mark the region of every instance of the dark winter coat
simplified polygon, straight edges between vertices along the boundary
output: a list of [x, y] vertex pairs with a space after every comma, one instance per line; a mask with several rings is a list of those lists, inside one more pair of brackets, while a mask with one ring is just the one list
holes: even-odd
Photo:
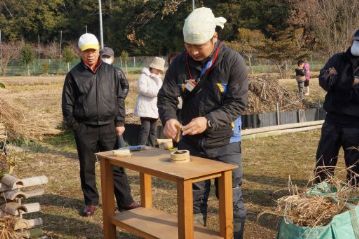
[[220, 42], [217, 46], [219, 47], [218, 55], [212, 67], [201, 77], [199, 82], [195, 88], [190, 92], [184, 86], [187, 80], [192, 78], [198, 80], [202, 68], [210, 59], [214, 60], [214, 56], [202, 62], [194, 61], [185, 51], [174, 59], [166, 73], [163, 85], [158, 95], [158, 103], [159, 115], [164, 126], [168, 119], [177, 119], [176, 113], [179, 95], [183, 98], [183, 103], [180, 117], [184, 126], [194, 118], [202, 116], [207, 118], [211, 123], [211, 127], [201, 134], [190, 136], [184, 136], [184, 140], [196, 146], [210, 148], [219, 147], [228, 144], [233, 134], [233, 122], [240, 117], [240, 113], [244, 110], [247, 104], [248, 92], [248, 71], [243, 58], [235, 51], [222, 44]]
[[[338, 53], [331, 57], [320, 72], [319, 79], [319, 83], [322, 88], [327, 91], [324, 104], [324, 108], [327, 112], [327, 119], [333, 123], [340, 124], [346, 126], [359, 126], [359, 84], [353, 85], [355, 75], [359, 75], [359, 58], [352, 55], [349, 48], [346, 52]], [[337, 70], [337, 74], [330, 76], [329, 73], [329, 68], [333, 67]]]
[[94, 72], [82, 62], [80, 62], [66, 75], [62, 97], [62, 109], [65, 122], [71, 128], [76, 129], [80, 122], [90, 125], [105, 125], [115, 122], [117, 126], [124, 125], [125, 114], [124, 97], [121, 86], [118, 71], [111, 65], [100, 62], [100, 64]]

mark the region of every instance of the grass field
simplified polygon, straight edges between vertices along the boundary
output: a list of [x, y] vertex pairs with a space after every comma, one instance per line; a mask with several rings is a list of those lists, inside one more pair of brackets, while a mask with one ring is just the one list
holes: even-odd
[[[248, 218], [245, 231], [245, 239], [264, 239], [275, 238], [278, 217], [266, 214], [257, 219], [258, 214], [264, 211], [273, 211], [276, 205], [275, 200], [285, 194], [289, 175], [295, 184], [305, 186], [312, 173], [315, 157], [315, 153], [320, 134], [320, 130], [243, 141], [243, 156], [244, 178], [243, 187], [245, 203], [248, 213]], [[37, 216], [44, 218], [44, 231], [51, 238], [102, 238], [102, 219], [101, 210], [97, 210], [95, 216], [90, 218], [80, 217], [78, 213], [83, 206], [83, 202], [79, 179], [79, 169], [74, 141], [71, 133], [64, 132], [54, 136], [43, 136], [38, 140], [26, 141], [20, 145], [26, 152], [25, 157], [18, 161], [14, 172], [20, 177], [46, 175], [49, 179], [45, 195], [28, 201], [40, 202], [42, 210]], [[21, 110], [27, 119], [40, 126], [40, 129], [55, 129], [61, 126], [61, 112], [60, 105], [63, 76], [54, 77], [18, 77], [0, 78], [0, 82], [6, 83], [6, 90], [1, 90], [0, 94], [13, 103]], [[154, 207], [161, 209], [172, 214], [176, 214], [176, 190], [174, 184], [154, 178]], [[218, 212], [218, 203], [212, 192], [209, 204], [209, 227], [218, 231], [218, 221], [216, 216]], [[128, 171], [134, 197], [139, 200], [139, 179], [137, 173]], [[129, 79], [131, 84], [131, 93], [127, 102], [129, 106], [134, 104], [136, 81], [138, 75], [131, 75]], [[312, 94], [313, 100], [321, 100], [324, 94], [318, 87], [317, 80], [313, 78], [312, 85]], [[280, 82], [295, 90], [295, 80], [289, 79]], [[136, 237], [119, 231], [119, 238], [131, 239]], [[44, 132], [35, 132], [39, 135]], [[99, 171], [96, 172], [99, 180]], [[36, 216], [32, 214], [32, 219]]]

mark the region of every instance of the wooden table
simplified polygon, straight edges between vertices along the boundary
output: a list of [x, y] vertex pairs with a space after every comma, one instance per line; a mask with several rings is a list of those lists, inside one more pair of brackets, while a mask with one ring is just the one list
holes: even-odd
[[[101, 163], [101, 177], [104, 239], [111, 239], [116, 238], [116, 226], [141, 237], [153, 239], [157, 238], [170, 239], [233, 239], [233, 217], [232, 194], [232, 170], [238, 166], [192, 156], [190, 162], [176, 163], [170, 161], [170, 155], [169, 151], [154, 148], [146, 150], [134, 152], [131, 157], [116, 156], [110, 151], [96, 154]], [[214, 178], [219, 178], [219, 216], [220, 228], [219, 233], [210, 230], [197, 224], [193, 225], [193, 204], [192, 183]], [[141, 207], [131, 210], [118, 213], [115, 213], [114, 188], [112, 169], [114, 165], [138, 171], [140, 175]], [[151, 176], [154, 176], [176, 182], [177, 188], [178, 218], [174, 216], [152, 208], [152, 199]]]

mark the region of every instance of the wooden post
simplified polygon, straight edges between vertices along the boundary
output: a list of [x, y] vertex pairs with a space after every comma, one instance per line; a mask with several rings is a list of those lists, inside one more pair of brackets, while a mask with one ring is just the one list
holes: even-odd
[[220, 235], [225, 239], [232, 239], [233, 237], [233, 207], [232, 196], [233, 198], [232, 191], [232, 171], [227, 171], [222, 173], [222, 176], [218, 179], [219, 185], [219, 211], [220, 231]]
[[151, 175], [143, 173], [140, 173], [140, 181], [141, 199], [141, 206], [147, 208], [152, 208], [152, 180]]
[[112, 239], [116, 238], [116, 227], [111, 222], [115, 212], [114, 203], [115, 205], [114, 196], [114, 187], [112, 166], [110, 165], [109, 160], [105, 158], [100, 158], [101, 176], [101, 184], [103, 217], [103, 221], [104, 239]]
[[279, 108], [279, 104], [277, 101], [276, 106], [276, 113], [277, 125], [281, 124], [280, 123], [280, 113]]
[[184, 181], [178, 181], [177, 184], [177, 189], [178, 211], [178, 239], [193, 239], [194, 237], [193, 213], [193, 202], [192, 185], [192, 181], [190, 180], [186, 180]]

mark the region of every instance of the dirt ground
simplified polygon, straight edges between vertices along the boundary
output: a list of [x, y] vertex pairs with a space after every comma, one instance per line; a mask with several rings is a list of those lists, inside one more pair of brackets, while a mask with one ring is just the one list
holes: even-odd
[[[19, 177], [46, 175], [49, 179], [49, 183], [46, 188], [46, 194], [40, 197], [27, 200], [27, 202], [40, 202], [42, 209], [37, 215], [28, 215], [32, 218], [39, 216], [45, 220], [43, 228], [47, 236], [51, 238], [102, 238], [102, 220], [101, 209], [97, 210], [95, 216], [88, 218], [80, 217], [78, 213], [83, 206], [83, 202], [79, 179], [79, 169], [73, 137], [69, 132], [53, 133], [61, 131], [61, 94], [64, 77], [59, 75], [52, 77], [0, 77], [0, 81], [6, 84], [6, 90], [0, 90], [0, 95], [12, 102], [23, 112], [25, 118], [33, 124], [38, 125], [39, 132], [34, 132], [38, 139], [18, 142], [18, 146], [25, 150], [25, 156], [17, 161], [15, 172]], [[320, 134], [319, 130], [243, 141], [243, 159], [244, 177], [243, 188], [245, 203], [248, 213], [245, 231], [245, 239], [266, 239], [275, 238], [277, 225], [279, 218], [268, 213], [258, 218], [259, 213], [273, 211], [276, 205], [275, 200], [286, 193], [286, 188], [289, 175], [295, 184], [305, 186], [312, 173], [316, 148]], [[154, 178], [154, 207], [158, 208], [172, 214], [176, 214], [176, 189], [174, 184]], [[218, 230], [218, 203], [212, 191], [209, 204], [209, 228]], [[134, 197], [139, 201], [139, 179], [137, 173], [128, 171]], [[131, 88], [132, 93], [127, 101], [127, 105], [133, 105], [134, 99], [135, 80], [137, 76], [130, 76]], [[323, 96], [324, 94], [317, 85], [317, 79], [312, 79], [312, 87], [313, 97]], [[281, 84], [287, 84], [295, 90], [295, 80], [282, 80]], [[119, 232], [119, 238], [138, 238], [124, 232]], [[99, 180], [99, 171], [96, 172]]]

